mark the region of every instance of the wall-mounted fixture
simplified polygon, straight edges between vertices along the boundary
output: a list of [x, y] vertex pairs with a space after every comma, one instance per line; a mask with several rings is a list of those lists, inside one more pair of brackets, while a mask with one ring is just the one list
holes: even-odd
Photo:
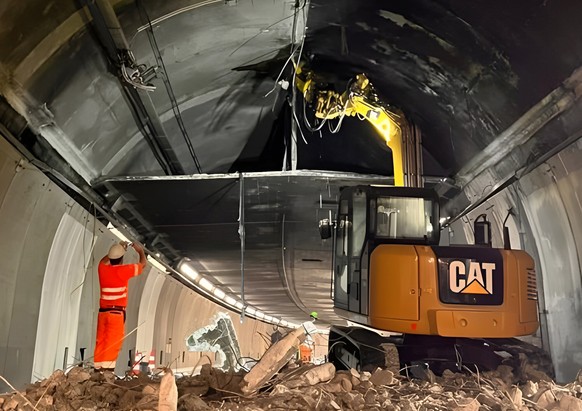
[[177, 266], [177, 272], [183, 276], [190, 283], [197, 288], [201, 290], [212, 298], [219, 300], [230, 308], [236, 311], [240, 311], [244, 310], [245, 315], [259, 320], [284, 327], [297, 328], [299, 325], [267, 314], [256, 308], [243, 303], [238, 297], [227, 293], [195, 269], [187, 258], [183, 258]]

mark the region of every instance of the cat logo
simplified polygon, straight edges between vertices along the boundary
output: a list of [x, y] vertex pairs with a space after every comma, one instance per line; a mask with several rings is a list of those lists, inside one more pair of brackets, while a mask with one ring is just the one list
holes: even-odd
[[472, 294], [493, 295], [493, 272], [496, 268], [496, 263], [482, 263], [474, 261], [464, 261], [454, 260], [449, 263], [449, 288], [453, 293], [464, 294]]

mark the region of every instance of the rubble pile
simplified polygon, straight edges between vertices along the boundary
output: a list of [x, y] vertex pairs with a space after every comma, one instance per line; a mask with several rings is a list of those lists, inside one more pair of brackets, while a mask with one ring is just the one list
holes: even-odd
[[[49, 377], [30, 386], [23, 392], [14, 392], [0, 396], [0, 410], [73, 410], [78, 411], [101, 410], [182, 410], [188, 411], [219, 410], [395, 410], [407, 411], [434, 410], [474, 411], [481, 410], [559, 410], [582, 411], [582, 374], [572, 383], [562, 386], [556, 384], [542, 374], [528, 375], [533, 379], [523, 380], [523, 372], [516, 372], [506, 365], [500, 366], [496, 371], [467, 373], [457, 373], [447, 370], [440, 377], [428, 372], [426, 380], [413, 379], [379, 368], [373, 372], [337, 371], [331, 362], [319, 366], [307, 365], [284, 368], [255, 392], [243, 395], [245, 373], [226, 373], [205, 365], [200, 375], [175, 378], [170, 371], [154, 376], [140, 375], [120, 379], [111, 373], [76, 367], [65, 373], [59, 370]], [[177, 387], [177, 395], [173, 390]]]

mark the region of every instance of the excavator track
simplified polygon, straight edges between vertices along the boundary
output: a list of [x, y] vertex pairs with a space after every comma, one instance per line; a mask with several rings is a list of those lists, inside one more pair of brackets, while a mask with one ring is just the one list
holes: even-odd
[[393, 371], [419, 378], [424, 378], [429, 370], [440, 376], [446, 369], [459, 372], [494, 371], [501, 365], [507, 365], [513, 368], [515, 376], [520, 380], [525, 380], [533, 373], [541, 371], [550, 378], [555, 378], [554, 371], [550, 356], [540, 348], [516, 338], [494, 339], [477, 339], [416, 335], [403, 335], [384, 337], [370, 330], [357, 327], [342, 327], [334, 326], [330, 329], [329, 342], [329, 360], [339, 368], [354, 368], [360, 371], [373, 370], [378, 367], [391, 369]]

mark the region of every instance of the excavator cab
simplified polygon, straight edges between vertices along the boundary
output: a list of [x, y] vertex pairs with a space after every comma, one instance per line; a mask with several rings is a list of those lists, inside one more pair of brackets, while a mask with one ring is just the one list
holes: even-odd
[[339, 210], [335, 227], [334, 274], [334, 306], [339, 309], [363, 315], [368, 315], [369, 275], [369, 253], [380, 244], [411, 244], [436, 245], [439, 241], [438, 217], [439, 213], [438, 200], [434, 191], [420, 188], [357, 186], [343, 189], [340, 197]]

